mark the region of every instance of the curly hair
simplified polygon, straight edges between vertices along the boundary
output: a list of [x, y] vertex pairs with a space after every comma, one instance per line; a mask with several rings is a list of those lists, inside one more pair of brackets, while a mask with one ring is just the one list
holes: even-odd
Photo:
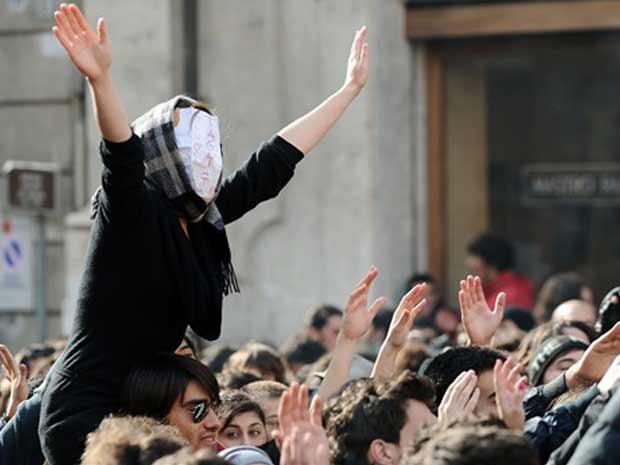
[[330, 443], [331, 464], [336, 465], [370, 465], [367, 457], [370, 444], [377, 439], [396, 444], [400, 444], [400, 433], [407, 421], [407, 401], [412, 400], [419, 401], [430, 407], [434, 397], [434, 391], [432, 385], [428, 380], [409, 371], [405, 371], [395, 380], [391, 382], [374, 381], [365, 385], [358, 392], [354, 387], [351, 392], [352, 398], [342, 407], [342, 411], [330, 417], [327, 426], [327, 430]]
[[108, 417], [102, 421], [98, 429], [88, 435], [85, 451], [82, 458], [82, 465], [150, 465], [159, 458], [175, 452], [186, 446], [188, 442], [175, 427], [162, 424], [150, 417]]
[[539, 465], [537, 453], [523, 436], [505, 429], [497, 427], [463, 426], [459, 426], [438, 432], [417, 450], [413, 449], [403, 458], [402, 465], [469, 465], [492, 464], [513, 465]]
[[500, 351], [486, 347], [472, 346], [460, 347], [450, 349], [434, 357], [426, 367], [423, 374], [432, 380], [435, 387], [437, 404], [441, 403], [447, 389], [462, 371], [472, 370], [478, 375], [489, 370], [492, 370], [497, 359], [506, 360], [506, 355]]

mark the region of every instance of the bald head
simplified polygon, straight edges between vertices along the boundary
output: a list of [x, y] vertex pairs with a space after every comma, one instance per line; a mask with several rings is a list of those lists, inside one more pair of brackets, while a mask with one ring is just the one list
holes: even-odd
[[597, 318], [597, 310], [592, 304], [581, 300], [570, 300], [561, 304], [553, 311], [552, 318], [553, 321], [578, 321], [583, 322], [593, 327]]

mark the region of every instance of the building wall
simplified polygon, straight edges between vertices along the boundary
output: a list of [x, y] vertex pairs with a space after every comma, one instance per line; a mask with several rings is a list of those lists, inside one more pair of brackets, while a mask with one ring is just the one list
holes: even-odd
[[[412, 48], [403, 35], [404, 9], [401, 0], [327, 0], [321, 1], [277, 0], [198, 0], [199, 37], [198, 56], [199, 92], [221, 118], [226, 169], [232, 171], [262, 142], [292, 120], [314, 107], [342, 84], [354, 29], [365, 23], [370, 29], [371, 75], [367, 88], [319, 147], [300, 163], [295, 177], [278, 199], [267, 203], [229, 227], [234, 262], [243, 293], [226, 298], [223, 339], [234, 342], [253, 337], [280, 342], [300, 326], [306, 308], [321, 301], [344, 305], [351, 289], [373, 262], [381, 271], [374, 294], [397, 298], [408, 274], [425, 262], [425, 213], [424, 142], [420, 129], [424, 126], [423, 84], [420, 78], [423, 55]], [[182, 2], [135, 0], [131, 2], [84, 0], [84, 9], [93, 23], [99, 15], [107, 18], [114, 51], [113, 74], [131, 119], [153, 105], [183, 91]], [[60, 256], [66, 265], [56, 269], [66, 282], [52, 284], [59, 291], [58, 306], [63, 308], [62, 333], [69, 331], [89, 229], [87, 208], [77, 209], [59, 229]], [[83, 142], [74, 151], [77, 176], [70, 182], [76, 204], [83, 205], [99, 183], [98, 138], [89, 103], [85, 103]], [[77, 79], [63, 56], [59, 63], [68, 80]], [[67, 127], [50, 132], [50, 140], [66, 140]], [[22, 345], [31, 341], [25, 336], [17, 341]]]
[[417, 120], [413, 97], [417, 88], [415, 68], [416, 56], [402, 34], [404, 13], [401, 1], [320, 1], [310, 2], [267, 0], [252, 2], [233, 0], [224, 3], [216, 1], [200, 2], [200, 91], [222, 119], [227, 169], [237, 167], [261, 142], [339, 88], [344, 77], [347, 57], [355, 29], [364, 24], [369, 26], [372, 70], [368, 87], [323, 142], [298, 167], [295, 177], [278, 199], [260, 207], [228, 228], [243, 293], [226, 299], [223, 335], [225, 339], [240, 340], [258, 336], [279, 341], [301, 326], [306, 307], [323, 301], [344, 305], [351, 289], [373, 262], [381, 271], [374, 293], [395, 297], [416, 263], [416, 225], [423, 220], [415, 202], [417, 185], [415, 175]]

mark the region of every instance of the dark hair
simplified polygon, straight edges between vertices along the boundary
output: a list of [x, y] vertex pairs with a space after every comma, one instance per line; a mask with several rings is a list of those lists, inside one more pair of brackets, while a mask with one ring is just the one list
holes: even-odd
[[500, 271], [508, 270], [514, 268], [514, 249], [511, 243], [503, 238], [493, 234], [488, 233], [480, 236], [468, 245], [468, 252], [472, 255], [480, 257], [488, 264]]
[[248, 371], [226, 369], [219, 374], [217, 378], [220, 386], [223, 389], [240, 389], [248, 384], [263, 380], [256, 373]]
[[369, 465], [367, 454], [372, 441], [379, 439], [399, 445], [401, 431], [407, 421], [407, 401], [412, 400], [417, 400], [429, 406], [432, 404], [434, 393], [432, 385], [428, 380], [406, 370], [397, 379], [390, 383], [376, 381], [369, 384], [358, 393], [355, 399], [348, 403], [341, 412], [334, 416], [330, 417], [327, 428], [333, 465]]
[[390, 327], [391, 321], [393, 316], [394, 310], [388, 308], [384, 308], [379, 311], [373, 319], [372, 325], [375, 330], [383, 330], [387, 333]]
[[220, 431], [222, 431], [227, 428], [235, 417], [246, 412], [253, 412], [258, 416], [263, 425], [266, 425], [265, 415], [260, 405], [256, 402], [246, 393], [240, 390], [228, 390], [222, 392], [220, 396], [220, 403], [218, 407], [218, 416], [221, 422]]
[[620, 287], [616, 287], [609, 291], [602, 301], [599, 307], [597, 321], [595, 326], [598, 334], [603, 334], [609, 331], [620, 319]]
[[306, 365], [314, 363], [326, 353], [324, 346], [320, 343], [314, 340], [306, 339], [307, 340], [300, 341], [288, 348], [284, 354], [286, 359], [289, 364], [299, 364]]
[[429, 440], [415, 453], [408, 453], [402, 461], [403, 465], [472, 465], [491, 464], [514, 465], [539, 465], [539, 460], [536, 451], [522, 435], [498, 427], [458, 426], [437, 433]]
[[308, 312], [307, 326], [320, 330], [326, 325], [330, 317], [337, 316], [342, 316], [343, 312], [338, 307], [326, 304], [322, 304], [311, 308]]
[[288, 390], [288, 386], [278, 382], [272, 381], [256, 381], [243, 386], [242, 391], [250, 396], [255, 401], [259, 403], [264, 402], [262, 401], [279, 398]]
[[504, 360], [507, 358], [502, 352], [487, 347], [471, 346], [466, 347], [459, 347], [450, 349], [434, 357], [426, 367], [423, 374], [431, 379], [435, 386], [436, 394], [437, 404], [441, 403], [446, 391], [459, 374], [465, 371], [472, 370], [478, 375], [489, 370], [492, 370], [497, 359]]
[[223, 370], [226, 363], [232, 354], [234, 354], [238, 349], [233, 347], [219, 344], [215, 344], [204, 350], [202, 356], [202, 362], [208, 366], [215, 373], [221, 373]]
[[561, 304], [569, 300], [582, 299], [582, 291], [584, 287], [588, 287], [588, 285], [582, 276], [575, 272], [564, 272], [555, 274], [546, 279], [539, 291], [534, 309], [534, 314], [537, 319], [542, 322], [551, 320], [553, 311]]
[[417, 284], [427, 283], [432, 285], [436, 284], [435, 278], [429, 273], [422, 272], [420, 273], [415, 273], [408, 279], [407, 284], [407, 288], [410, 289]]
[[226, 365], [226, 369], [239, 370], [245, 370], [254, 372], [261, 377], [265, 377], [270, 375], [274, 377], [276, 381], [286, 384], [286, 369], [285, 365], [277, 351], [271, 347], [261, 343], [251, 342], [244, 346], [230, 357]]
[[216, 378], [209, 368], [193, 358], [185, 357], [167, 353], [161, 353], [133, 368], [127, 377], [122, 390], [121, 399], [123, 409], [127, 414], [148, 416], [164, 422], [176, 400], [183, 395], [190, 381], [197, 381], [208, 394], [211, 401], [217, 402], [219, 398], [219, 388]]

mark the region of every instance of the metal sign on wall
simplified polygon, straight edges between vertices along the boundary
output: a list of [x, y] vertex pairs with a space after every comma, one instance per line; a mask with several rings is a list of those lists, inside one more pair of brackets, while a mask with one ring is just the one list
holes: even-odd
[[41, 215], [53, 215], [60, 212], [60, 201], [59, 170], [57, 165], [49, 163], [14, 161], [7, 161], [4, 166], [4, 172], [6, 179], [6, 206], [14, 213], [19, 213]]
[[32, 311], [34, 307], [33, 248], [33, 219], [27, 216], [4, 216], [0, 215], [0, 296], [0, 311], [5, 310], [13, 311], [18, 310]]
[[524, 204], [528, 206], [544, 206], [555, 205], [578, 206], [620, 206], [620, 163], [594, 163], [560, 164], [539, 164], [525, 165], [521, 171], [521, 197]]

